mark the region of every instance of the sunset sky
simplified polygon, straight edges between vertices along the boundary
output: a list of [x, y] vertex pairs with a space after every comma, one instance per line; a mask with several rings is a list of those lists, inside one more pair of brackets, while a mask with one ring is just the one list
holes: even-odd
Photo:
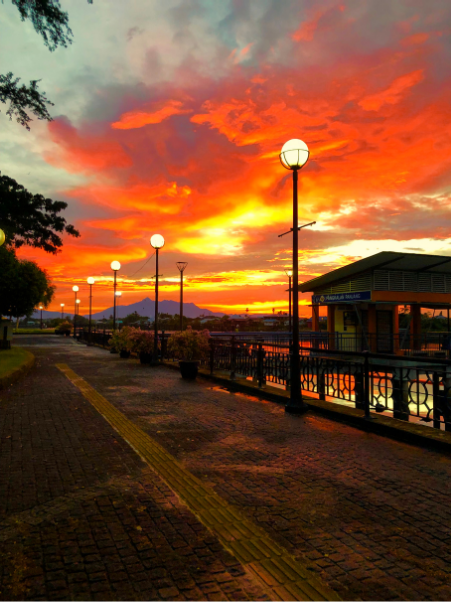
[[[5, 105], [0, 105], [0, 170], [34, 192], [69, 203], [64, 217], [81, 231], [81, 238], [65, 237], [63, 251], [55, 257], [26, 247], [18, 255], [34, 259], [49, 271], [58, 289], [50, 309], [73, 305], [72, 284], [80, 285], [81, 313], [87, 313], [87, 276], [96, 276], [94, 310], [112, 306], [110, 261], [121, 261], [119, 276], [123, 305], [154, 296], [155, 263], [149, 243], [151, 234], [161, 233], [167, 242], [160, 255], [161, 299], [179, 299], [178, 261], [188, 261], [185, 277], [185, 301], [225, 313], [288, 311], [286, 268], [291, 266], [291, 239], [277, 235], [289, 229], [292, 216], [291, 175], [279, 162], [280, 147], [291, 138], [302, 138], [311, 150], [310, 160], [300, 175], [299, 223], [318, 222], [300, 232], [300, 277], [303, 281], [382, 250], [451, 254], [451, 42], [451, 2], [447, 0], [357, 0], [353, 1], [251, 0], [95, 0], [92, 6], [84, 0], [62, 1], [75, 37], [72, 46], [50, 53], [30, 23], [21, 23], [18, 10], [7, 0], [0, 7], [0, 73], [11, 71], [25, 82], [40, 78], [39, 88], [55, 103], [52, 122], [32, 121], [30, 132], [5, 116]], [[309, 295], [301, 295], [301, 315], [310, 315]]]

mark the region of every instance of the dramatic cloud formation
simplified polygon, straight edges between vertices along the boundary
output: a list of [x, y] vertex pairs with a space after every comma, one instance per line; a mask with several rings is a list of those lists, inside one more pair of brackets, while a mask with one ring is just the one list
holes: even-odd
[[[300, 2], [293, 0], [224, 1], [171, 0], [163, 5], [139, 0], [126, 5], [116, 0], [108, 4], [67, 6], [75, 36], [74, 46], [49, 55], [33, 32], [8, 5], [2, 8], [8, 26], [0, 43], [5, 69], [43, 80], [41, 84], [55, 104], [52, 124], [35, 123], [30, 135], [1, 116], [7, 157], [3, 170], [34, 191], [69, 201], [68, 217], [83, 234], [78, 241], [67, 240], [62, 254], [55, 258], [24, 249], [50, 271], [58, 287], [55, 303], [71, 303], [70, 287], [94, 274], [97, 278], [95, 305], [98, 310], [111, 303], [111, 259], [118, 259], [123, 266], [119, 274], [125, 304], [153, 294], [154, 263], [148, 239], [157, 231], [167, 239], [161, 255], [162, 297], [178, 299], [177, 260], [187, 261], [186, 300], [211, 309], [235, 313], [288, 309], [286, 273], [291, 261], [290, 240], [277, 237], [291, 226], [291, 174], [282, 168], [277, 154], [285, 141], [296, 136], [306, 141], [312, 153], [300, 177], [300, 221], [317, 221], [314, 230], [304, 229], [300, 235], [300, 269], [304, 280], [384, 249], [450, 254], [451, 122], [449, 118], [451, 95], [449, 26], [451, 6], [447, 0], [430, 3], [408, 0], [386, 3], [382, 11], [378, 0]], [[302, 297], [302, 313], [309, 313], [307, 295]]]

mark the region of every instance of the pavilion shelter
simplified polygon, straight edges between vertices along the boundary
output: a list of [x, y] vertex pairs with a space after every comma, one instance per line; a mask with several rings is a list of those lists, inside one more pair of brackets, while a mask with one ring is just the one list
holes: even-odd
[[[390, 353], [403, 354], [412, 352], [419, 354], [428, 346], [425, 335], [421, 330], [421, 308], [447, 311], [447, 330], [450, 331], [451, 281], [451, 256], [444, 256], [395, 252], [380, 252], [306, 282], [299, 286], [300, 292], [312, 292], [312, 331], [319, 331], [319, 306], [327, 306], [328, 349], [355, 351], [367, 350], [377, 353]], [[399, 310], [405, 306], [410, 306], [408, 327], [399, 332]], [[435, 350], [449, 350], [450, 335], [444, 332]]]

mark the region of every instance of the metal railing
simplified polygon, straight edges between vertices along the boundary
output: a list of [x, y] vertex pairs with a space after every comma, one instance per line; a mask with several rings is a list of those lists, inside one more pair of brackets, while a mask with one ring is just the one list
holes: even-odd
[[[301, 389], [321, 400], [344, 403], [363, 410], [368, 417], [372, 411], [385, 414], [401, 420], [413, 420], [451, 431], [451, 361], [437, 357], [400, 357], [386, 354], [328, 349], [318, 345], [326, 340], [317, 337], [303, 343], [299, 349]], [[201, 365], [212, 373], [227, 372], [232, 380], [238, 377], [252, 379], [261, 388], [268, 384], [290, 388], [290, 361], [289, 346], [268, 341], [245, 339], [241, 336], [230, 335], [229, 337], [211, 337], [209, 357], [201, 361]], [[161, 360], [176, 361], [182, 359], [169, 355], [167, 342], [170, 334], [163, 331], [159, 335]], [[111, 332], [105, 331], [91, 331], [91, 343], [107, 347]], [[80, 331], [80, 339], [88, 342], [88, 331]]]

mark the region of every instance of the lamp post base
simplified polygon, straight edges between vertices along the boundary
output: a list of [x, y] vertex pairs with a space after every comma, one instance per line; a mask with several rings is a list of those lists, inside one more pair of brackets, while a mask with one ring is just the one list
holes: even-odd
[[305, 413], [309, 410], [309, 406], [304, 402], [302, 400], [298, 400], [294, 402], [290, 400], [286, 406], [285, 407], [285, 412], [287, 413], [300, 415]]

